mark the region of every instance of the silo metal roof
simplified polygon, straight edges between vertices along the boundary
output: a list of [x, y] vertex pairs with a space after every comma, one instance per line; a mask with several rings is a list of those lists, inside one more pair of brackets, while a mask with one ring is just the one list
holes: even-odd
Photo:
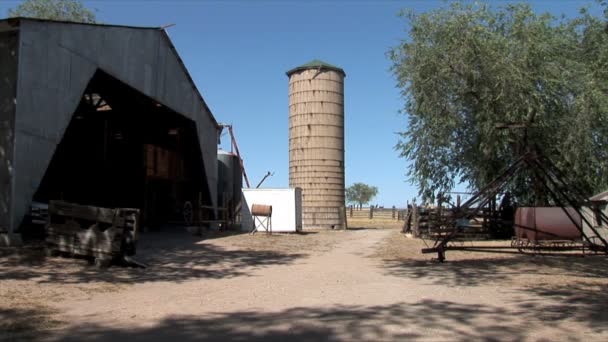
[[338, 67], [328, 63], [322, 61], [317, 59], [313, 60], [300, 66], [294, 68], [286, 72], [287, 76], [291, 76], [294, 73], [300, 71], [311, 69], [330, 70], [342, 73], [346, 77], [344, 70]]

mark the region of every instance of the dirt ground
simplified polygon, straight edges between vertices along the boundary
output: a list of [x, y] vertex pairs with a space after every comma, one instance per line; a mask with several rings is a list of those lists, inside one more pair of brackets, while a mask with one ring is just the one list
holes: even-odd
[[137, 259], [150, 265], [147, 269], [113, 267], [100, 271], [83, 259], [45, 258], [42, 248], [0, 249], [0, 340], [83, 341], [120, 341], [209, 340], [264, 341], [268, 340], [323, 341], [377, 340], [608, 341], [608, 259], [604, 257], [558, 257], [448, 251], [447, 262], [441, 264], [420, 253], [424, 241], [404, 237], [395, 222], [362, 222], [349, 222], [349, 231], [317, 231], [295, 235], [282, 235], [210, 233], [202, 237], [191, 236], [183, 230], [144, 234], [139, 244]]

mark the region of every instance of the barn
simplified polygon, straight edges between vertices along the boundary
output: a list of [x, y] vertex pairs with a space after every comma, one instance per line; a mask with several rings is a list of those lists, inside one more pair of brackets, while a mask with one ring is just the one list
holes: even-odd
[[24, 231], [23, 223], [33, 202], [42, 203], [57, 199], [86, 205], [137, 208], [142, 209], [144, 225], [155, 226], [171, 220], [185, 201], [198, 201], [217, 215], [217, 142], [220, 128], [164, 29], [52, 21], [24, 18], [0, 19], [0, 237], [4, 243], [16, 242]]

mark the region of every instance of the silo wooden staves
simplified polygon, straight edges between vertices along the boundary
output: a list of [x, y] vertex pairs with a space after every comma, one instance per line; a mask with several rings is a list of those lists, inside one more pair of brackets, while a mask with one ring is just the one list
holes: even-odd
[[316, 60], [287, 71], [289, 79], [289, 127], [290, 187], [298, 187], [302, 188], [303, 222], [304, 229], [319, 228], [332, 228], [339, 229], [345, 227], [344, 216], [345, 193], [344, 162], [345, 158], [344, 145], [344, 83], [345, 73], [341, 68]]

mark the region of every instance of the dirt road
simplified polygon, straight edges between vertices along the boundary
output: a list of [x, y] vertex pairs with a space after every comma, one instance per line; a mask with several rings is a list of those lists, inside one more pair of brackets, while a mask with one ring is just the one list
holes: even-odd
[[[571, 274], [587, 286], [585, 291], [573, 292], [572, 284], [562, 290], [555, 284], [545, 284], [529, 281], [523, 286], [509, 279], [509, 265], [520, 259], [507, 259], [505, 277], [492, 277], [492, 269], [486, 274], [466, 268], [454, 272], [454, 264], [438, 265], [422, 259], [404, 264], [405, 268], [377, 257], [378, 251], [402, 237], [393, 230], [362, 229], [348, 232], [325, 232], [297, 237], [282, 236], [266, 241], [260, 236], [253, 240], [245, 236], [198, 240], [191, 237], [166, 236], [144, 247], [153, 266], [146, 270], [109, 270], [105, 277], [97, 278], [68, 269], [61, 271], [69, 274], [61, 276], [58, 270], [41, 270], [39, 274], [3, 282], [11, 285], [37, 283], [35, 289], [64, 285], [65, 289], [44, 305], [51, 313], [53, 324], [32, 338], [46, 340], [95, 341], [234, 340], [238, 341], [295, 340], [343, 341], [348, 340], [424, 340], [571, 341], [608, 340], [608, 315], [605, 274], [600, 279]], [[192, 243], [183, 248], [170, 247], [181, 239]], [[270, 242], [262, 250], [254, 244], [260, 241]], [[56, 283], [39, 281], [48, 274]]]

